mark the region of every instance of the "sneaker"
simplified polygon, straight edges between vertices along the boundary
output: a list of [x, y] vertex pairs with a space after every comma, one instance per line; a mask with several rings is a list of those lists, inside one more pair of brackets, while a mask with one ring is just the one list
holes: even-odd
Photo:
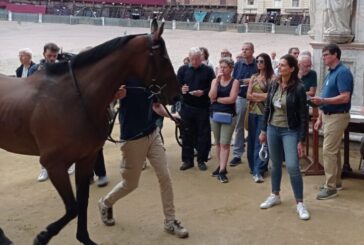
[[40, 175], [39, 173], [38, 179], [37, 177], [38, 182], [42, 182], [47, 180], [48, 178], [48, 173], [46, 169], [45, 168], [41, 168]]
[[202, 171], [206, 171], [207, 169], [207, 164], [206, 166], [205, 162], [201, 162], [199, 163], [198, 164], [198, 168]]
[[279, 204], [281, 204], [280, 196], [279, 195], [271, 194], [264, 202], [260, 204], [260, 208], [263, 209], [267, 209]]
[[308, 220], [310, 219], [310, 215], [307, 209], [303, 203], [301, 202], [299, 202], [296, 207], [296, 210], [298, 214], [300, 219], [303, 220]]
[[68, 172], [68, 174], [71, 175], [75, 172], [75, 164], [73, 164], [69, 167]]
[[[342, 185], [336, 185], [336, 190], [339, 191], [343, 190], [344, 189]], [[325, 188], [325, 186], [323, 183], [319, 188], [320, 191]]]
[[212, 172], [211, 176], [213, 177], [217, 177], [219, 175], [220, 167], [221, 166], [218, 166], [215, 171]]
[[180, 221], [174, 220], [172, 221], [165, 221], [164, 228], [165, 231], [171, 234], [175, 235], [180, 238], [187, 238], [189, 235], [188, 231], [182, 226]]
[[224, 170], [223, 172], [219, 172], [218, 176], [218, 180], [222, 183], [228, 183], [229, 181], [226, 175], [226, 173]]
[[189, 162], [183, 162], [181, 166], [180, 165], [180, 170], [183, 171], [194, 167], [194, 164]]
[[102, 222], [107, 226], [111, 226], [115, 225], [115, 221], [113, 217], [113, 211], [112, 207], [108, 207], [104, 202], [103, 198], [102, 198], [98, 201], [98, 205], [101, 217]]
[[332, 198], [337, 196], [337, 191], [333, 189], [332, 189], [325, 188], [321, 189], [319, 193], [317, 195], [317, 200], [324, 200]]
[[253, 178], [254, 182], [257, 183], [263, 183], [264, 182], [264, 178], [260, 175], [254, 175]]
[[242, 163], [241, 158], [235, 157], [230, 161], [230, 166], [233, 167], [234, 167]]
[[145, 170], [147, 167], [147, 161], [145, 160], [142, 167], [142, 170]]
[[104, 187], [108, 184], [108, 180], [107, 176], [99, 176], [97, 180], [96, 181], [97, 186], [100, 187]]

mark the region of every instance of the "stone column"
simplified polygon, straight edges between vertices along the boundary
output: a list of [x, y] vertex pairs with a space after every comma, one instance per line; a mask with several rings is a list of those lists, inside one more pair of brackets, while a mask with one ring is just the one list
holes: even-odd
[[[323, 0], [314, 0], [310, 2], [316, 2], [314, 27], [311, 27], [310, 37], [314, 39], [314, 41], [310, 43], [313, 49], [313, 67], [316, 71], [318, 76], [318, 90], [317, 94], [319, 94], [322, 83], [327, 71], [327, 67], [323, 64], [322, 57], [322, 48], [329, 43], [337, 43], [342, 51], [341, 57], [341, 61], [350, 68], [354, 77], [354, 91], [352, 99], [352, 106], [364, 106], [364, 29], [360, 27], [364, 21], [364, 1], [356, 0], [347, 0], [352, 2], [351, 23], [350, 22], [351, 33], [346, 32], [341, 34], [332, 33], [329, 37], [325, 24], [325, 14], [324, 14], [326, 6]], [[349, 41], [343, 44], [343, 40]], [[342, 2], [346, 2], [346, 0], [342, 0]]]

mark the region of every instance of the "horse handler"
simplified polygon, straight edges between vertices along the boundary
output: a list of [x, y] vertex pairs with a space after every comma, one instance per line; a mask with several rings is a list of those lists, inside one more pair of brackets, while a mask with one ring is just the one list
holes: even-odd
[[155, 171], [159, 182], [162, 201], [163, 210], [165, 218], [164, 225], [164, 230], [169, 233], [181, 238], [188, 238], [188, 232], [175, 217], [175, 213], [172, 184], [170, 174], [167, 165], [166, 156], [159, 130], [156, 125], [157, 114], [168, 118], [167, 112], [159, 103], [155, 103], [150, 93], [141, 87], [143, 83], [139, 80], [133, 78], [129, 78], [116, 94], [116, 99], [121, 99], [120, 115], [121, 121], [121, 137], [122, 142], [121, 147], [122, 157], [120, 169], [121, 175], [121, 181], [104, 197], [99, 200], [98, 204], [101, 217], [103, 223], [108, 226], [112, 226], [115, 224], [112, 207], [116, 201], [122, 198], [137, 188], [139, 180], [145, 159], [147, 158]]

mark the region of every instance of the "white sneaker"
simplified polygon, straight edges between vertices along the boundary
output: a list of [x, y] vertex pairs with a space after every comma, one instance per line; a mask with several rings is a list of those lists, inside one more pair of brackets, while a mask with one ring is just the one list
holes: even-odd
[[37, 179], [38, 182], [42, 182], [47, 180], [48, 178], [48, 174], [46, 169], [45, 168], [41, 168], [40, 174], [39, 175]]
[[260, 204], [260, 208], [262, 209], [266, 209], [270, 208], [275, 205], [281, 204], [280, 196], [279, 195], [271, 194], [264, 202]]
[[147, 160], [145, 160], [143, 164], [142, 170], [145, 170], [147, 167]]
[[75, 164], [73, 164], [69, 167], [68, 172], [68, 174], [71, 175], [75, 172]]
[[97, 186], [99, 187], [103, 187], [107, 185], [108, 184], [108, 180], [107, 176], [100, 176], [96, 181]]
[[253, 178], [254, 182], [257, 183], [263, 183], [264, 182], [264, 178], [260, 175], [254, 175]]
[[113, 211], [112, 207], [108, 207], [104, 202], [103, 198], [101, 198], [100, 200], [99, 198], [98, 205], [100, 214], [102, 222], [107, 226], [111, 226], [115, 225], [115, 221], [113, 217]]
[[299, 202], [296, 207], [296, 209], [300, 219], [305, 220], [306, 220], [310, 219], [310, 215], [307, 209], [303, 203], [301, 202]]
[[182, 226], [180, 221], [174, 220], [170, 221], [165, 221], [164, 227], [165, 231], [171, 234], [175, 235], [180, 238], [185, 238], [189, 236], [187, 229]]

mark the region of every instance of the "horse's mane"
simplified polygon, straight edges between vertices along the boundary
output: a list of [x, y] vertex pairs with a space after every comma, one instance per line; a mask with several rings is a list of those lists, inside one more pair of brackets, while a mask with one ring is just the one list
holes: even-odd
[[[129, 36], [118, 37], [108, 41], [93, 48], [89, 50], [82, 52], [71, 59], [72, 64], [72, 68], [79, 68], [89, 64], [95, 63], [96, 62], [110, 54], [114, 51], [124, 46], [129, 41], [138, 35], [127, 35]], [[46, 71], [48, 75], [59, 75], [69, 71], [68, 61], [63, 61], [58, 63], [52, 64], [46, 64]]]

